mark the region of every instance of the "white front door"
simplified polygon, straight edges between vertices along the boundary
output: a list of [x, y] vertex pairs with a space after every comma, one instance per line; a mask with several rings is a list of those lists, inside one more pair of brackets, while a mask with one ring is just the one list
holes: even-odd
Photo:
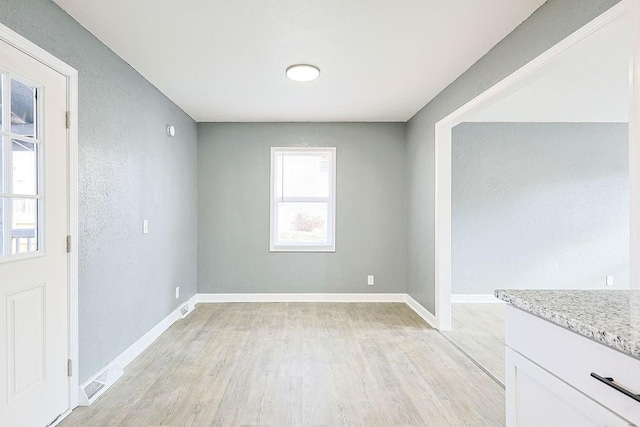
[[44, 427], [69, 408], [69, 382], [67, 374], [68, 344], [68, 268], [66, 242], [68, 231], [67, 150], [66, 110], [67, 102], [67, 81], [64, 76], [5, 42], [0, 41], [1, 114], [0, 123], [0, 374], [0, 425]]

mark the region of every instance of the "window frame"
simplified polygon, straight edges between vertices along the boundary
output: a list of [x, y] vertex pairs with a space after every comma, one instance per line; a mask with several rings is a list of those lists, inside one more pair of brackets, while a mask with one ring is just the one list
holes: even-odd
[[[337, 174], [336, 147], [271, 147], [270, 164], [270, 252], [335, 252], [336, 234], [336, 178]], [[327, 230], [328, 242], [325, 244], [311, 243], [288, 243], [284, 244], [277, 241], [278, 231], [278, 201], [274, 199], [276, 195], [277, 175], [277, 154], [290, 154], [300, 153], [312, 154], [314, 153], [329, 154], [331, 161], [331, 167], [329, 187], [329, 194], [326, 200], [328, 205], [327, 212]], [[296, 197], [290, 201], [305, 202], [313, 202], [324, 201], [326, 198], [310, 197]]]

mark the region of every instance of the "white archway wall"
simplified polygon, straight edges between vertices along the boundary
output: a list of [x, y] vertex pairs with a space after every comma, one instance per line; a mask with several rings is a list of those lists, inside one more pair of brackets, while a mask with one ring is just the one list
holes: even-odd
[[[635, 260], [640, 252], [640, 231], [638, 221], [640, 202], [637, 200], [640, 188], [638, 169], [640, 169], [640, 153], [638, 153], [639, 129], [637, 122], [640, 101], [638, 85], [640, 72], [639, 64], [640, 32], [635, 30], [640, 27], [640, 9], [638, 0], [624, 0], [582, 27], [492, 87], [441, 120], [435, 126], [434, 156], [435, 162], [435, 186], [434, 190], [435, 212], [434, 260], [435, 316], [440, 330], [449, 330], [451, 326], [451, 152], [452, 146], [451, 129], [455, 126], [497, 100], [503, 98], [532, 79], [536, 72], [555, 60], [566, 51], [599, 29], [614, 21], [627, 13], [631, 13], [634, 30], [629, 33], [631, 37], [630, 68], [630, 122], [629, 131], [630, 147], [629, 151], [630, 165], [630, 259]], [[640, 276], [640, 267], [631, 261], [632, 269], [630, 273], [632, 287], [637, 287]], [[412, 290], [410, 282], [410, 295]]]
[[435, 270], [435, 164], [435, 125], [441, 120], [545, 51], [612, 7], [618, 4], [619, 0], [586, 1], [582, 0], [549, 0], [510, 34], [417, 113], [407, 124], [407, 135], [408, 226], [408, 294], [429, 313], [436, 313]]

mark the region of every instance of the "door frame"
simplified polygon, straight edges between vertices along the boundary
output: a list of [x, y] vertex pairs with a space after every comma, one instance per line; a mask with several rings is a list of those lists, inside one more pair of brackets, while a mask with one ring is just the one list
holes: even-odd
[[[470, 116], [527, 84], [534, 73], [553, 62], [566, 51], [587, 37], [616, 19], [628, 13], [631, 17], [629, 76], [629, 172], [630, 194], [630, 260], [640, 260], [640, 0], [623, 0], [499, 82], [436, 123], [435, 128], [435, 311], [436, 327], [440, 330], [451, 330], [451, 282], [452, 256], [451, 229], [452, 167], [452, 129]], [[640, 289], [640, 262], [630, 262], [630, 282], [632, 288]]]
[[68, 214], [67, 235], [71, 236], [71, 249], [67, 256], [68, 282], [68, 357], [71, 361], [72, 369], [72, 374], [69, 378], [69, 412], [78, 406], [79, 384], [79, 377], [78, 362], [79, 358], [78, 339], [78, 218], [78, 71], [30, 41], [4, 25], [0, 23], [0, 39], [66, 77], [67, 85], [67, 110], [70, 115], [70, 124], [67, 130], [67, 157], [68, 163], [67, 176]]

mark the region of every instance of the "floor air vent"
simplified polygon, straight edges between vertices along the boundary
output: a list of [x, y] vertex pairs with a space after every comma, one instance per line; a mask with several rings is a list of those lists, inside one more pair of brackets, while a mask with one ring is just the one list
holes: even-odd
[[101, 382], [97, 381], [92, 381], [84, 390], [84, 391], [88, 399], [90, 400], [101, 390], [106, 386], [106, 383]]
[[183, 318], [188, 314], [190, 310], [189, 309], [189, 304], [187, 303], [179, 309], [180, 316]]
[[109, 376], [109, 371], [105, 369], [105, 371], [81, 388], [88, 402], [92, 402], [98, 395], [101, 390], [107, 385], [107, 381]]
[[78, 397], [80, 406], [88, 406], [101, 396], [106, 390], [122, 376], [124, 372], [122, 367], [117, 363], [111, 363], [95, 376], [84, 383], [80, 386], [81, 391]]

